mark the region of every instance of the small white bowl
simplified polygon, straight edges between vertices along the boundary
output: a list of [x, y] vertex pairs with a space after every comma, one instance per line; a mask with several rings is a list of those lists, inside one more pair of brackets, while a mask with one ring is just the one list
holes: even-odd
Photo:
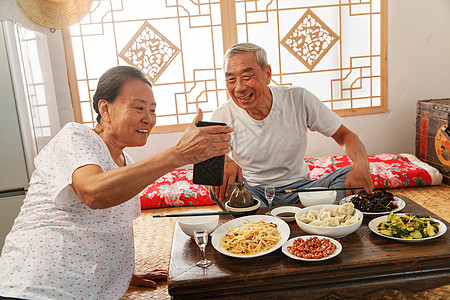
[[310, 234], [320, 235], [335, 238], [340, 238], [348, 235], [354, 232], [361, 226], [363, 219], [363, 214], [359, 210], [355, 209], [355, 214], [358, 216], [359, 220], [355, 223], [348, 225], [339, 226], [333, 227], [326, 227], [311, 225], [300, 221], [299, 217], [306, 213], [310, 210], [315, 210], [320, 211], [322, 208], [327, 207], [339, 208], [341, 205], [317, 205], [301, 209], [297, 212], [295, 216], [295, 220], [298, 226], [304, 231]]
[[298, 194], [300, 201], [301, 202], [303, 206], [307, 207], [315, 205], [328, 204], [332, 204], [335, 202], [337, 193], [334, 189], [329, 191], [319, 191], [303, 192], [299, 192]]
[[273, 216], [280, 218], [287, 222], [291, 222], [295, 220], [295, 215], [298, 210], [302, 210], [301, 209], [300, 207], [292, 206], [281, 206], [274, 208], [271, 212]]
[[[184, 233], [188, 235], [193, 238], [195, 230], [199, 229], [203, 229], [207, 230], [208, 234], [214, 231], [218, 224], [219, 219], [219, 215], [209, 215], [207, 216], [194, 216], [178, 217], [177, 220], [179, 225]], [[215, 210], [205, 209], [200, 209], [196, 210], [191, 210], [184, 213], [199, 213], [216, 212]]]
[[259, 209], [261, 205], [261, 201], [255, 198], [254, 199], [254, 203], [252, 206], [246, 207], [239, 207], [239, 208], [231, 206], [228, 200], [225, 204], [225, 207], [227, 211], [231, 212], [235, 212], [238, 214], [233, 214], [233, 217], [238, 217], [256, 214], [256, 213]]

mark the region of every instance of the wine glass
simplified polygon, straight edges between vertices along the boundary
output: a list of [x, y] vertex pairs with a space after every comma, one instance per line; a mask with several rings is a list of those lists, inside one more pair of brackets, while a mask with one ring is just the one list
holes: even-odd
[[196, 244], [200, 247], [202, 254], [202, 259], [196, 263], [197, 266], [205, 268], [211, 265], [212, 263], [210, 260], [206, 259], [205, 254], [205, 249], [208, 242], [208, 233], [206, 229], [200, 229], [194, 231], [194, 237]]
[[267, 200], [269, 205], [269, 209], [266, 213], [266, 215], [271, 215], [272, 205], [272, 200], [274, 199], [275, 193], [275, 188], [273, 187], [266, 187], [265, 190], [265, 196]]

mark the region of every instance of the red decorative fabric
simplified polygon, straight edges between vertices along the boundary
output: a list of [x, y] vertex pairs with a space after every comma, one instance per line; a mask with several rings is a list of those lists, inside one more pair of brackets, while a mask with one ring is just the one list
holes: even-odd
[[142, 191], [140, 195], [141, 205], [141, 209], [158, 208], [176, 206], [190, 206], [211, 205], [215, 203], [210, 198], [208, 188], [202, 185], [193, 184], [193, 169], [175, 169], [157, 180]]
[[[377, 155], [368, 155], [369, 165], [375, 188], [395, 188], [421, 186], [431, 185], [432, 180], [430, 174], [424, 169], [411, 162], [408, 158], [400, 155], [390, 154], [381, 154]], [[317, 158], [306, 158], [305, 160], [310, 170], [312, 179], [316, 179], [331, 173], [339, 168], [352, 164], [351, 160], [345, 155], [343, 156], [328, 156]]]
[[[193, 169], [176, 169], [163, 176], [142, 191], [140, 197], [142, 209], [167, 207], [176, 206], [190, 206], [210, 205], [215, 204], [210, 198], [207, 187], [193, 183]], [[368, 155], [369, 165], [375, 188], [393, 188], [422, 186], [431, 185], [431, 175], [424, 169], [411, 162], [408, 158], [400, 155], [390, 154], [381, 154], [377, 155]], [[343, 156], [328, 156], [316, 158], [306, 158], [305, 160], [311, 172], [311, 178], [316, 179], [329, 174], [340, 168], [352, 164], [351, 160], [345, 155]]]

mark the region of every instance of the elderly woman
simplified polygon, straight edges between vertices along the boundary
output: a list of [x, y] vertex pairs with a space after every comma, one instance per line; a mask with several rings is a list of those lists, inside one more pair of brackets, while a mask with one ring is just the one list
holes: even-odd
[[32, 299], [121, 299], [130, 283], [156, 285], [152, 280], [167, 278], [167, 270], [155, 270], [147, 274], [134, 274], [133, 220], [140, 215], [140, 203], [137, 194], [148, 185], [171, 170], [184, 165], [198, 162], [230, 152], [230, 133], [234, 129], [224, 126], [198, 128], [194, 124], [203, 118], [201, 110], [177, 144], [145, 160], [136, 163], [123, 151], [125, 147], [144, 146], [157, 118], [155, 112], [156, 106], [151, 84], [139, 70], [131, 67], [120, 66], [111, 69], [101, 76], [93, 101], [98, 123], [94, 129], [78, 123], [68, 123], [35, 159], [36, 169], [32, 176], [27, 196], [11, 231], [6, 239], [0, 260], [0, 296]]

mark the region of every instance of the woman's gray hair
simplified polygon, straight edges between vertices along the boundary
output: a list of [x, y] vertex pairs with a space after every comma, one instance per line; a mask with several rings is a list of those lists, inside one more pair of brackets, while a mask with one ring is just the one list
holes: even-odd
[[247, 52], [254, 52], [256, 59], [258, 63], [263, 69], [268, 65], [267, 54], [265, 50], [261, 47], [255, 44], [251, 43], [239, 43], [230, 47], [226, 52], [224, 56], [223, 64], [223, 68], [224, 70], [229, 58], [237, 54]]
[[93, 97], [93, 108], [97, 114], [97, 122], [100, 123], [101, 118], [101, 114], [99, 113], [98, 104], [99, 100], [103, 99], [110, 103], [113, 103], [121, 92], [124, 85], [127, 81], [133, 79], [140, 80], [146, 83], [152, 88], [152, 85], [144, 73], [140, 70], [134, 67], [128, 66], [116, 66], [106, 71], [99, 79], [96, 91]]

